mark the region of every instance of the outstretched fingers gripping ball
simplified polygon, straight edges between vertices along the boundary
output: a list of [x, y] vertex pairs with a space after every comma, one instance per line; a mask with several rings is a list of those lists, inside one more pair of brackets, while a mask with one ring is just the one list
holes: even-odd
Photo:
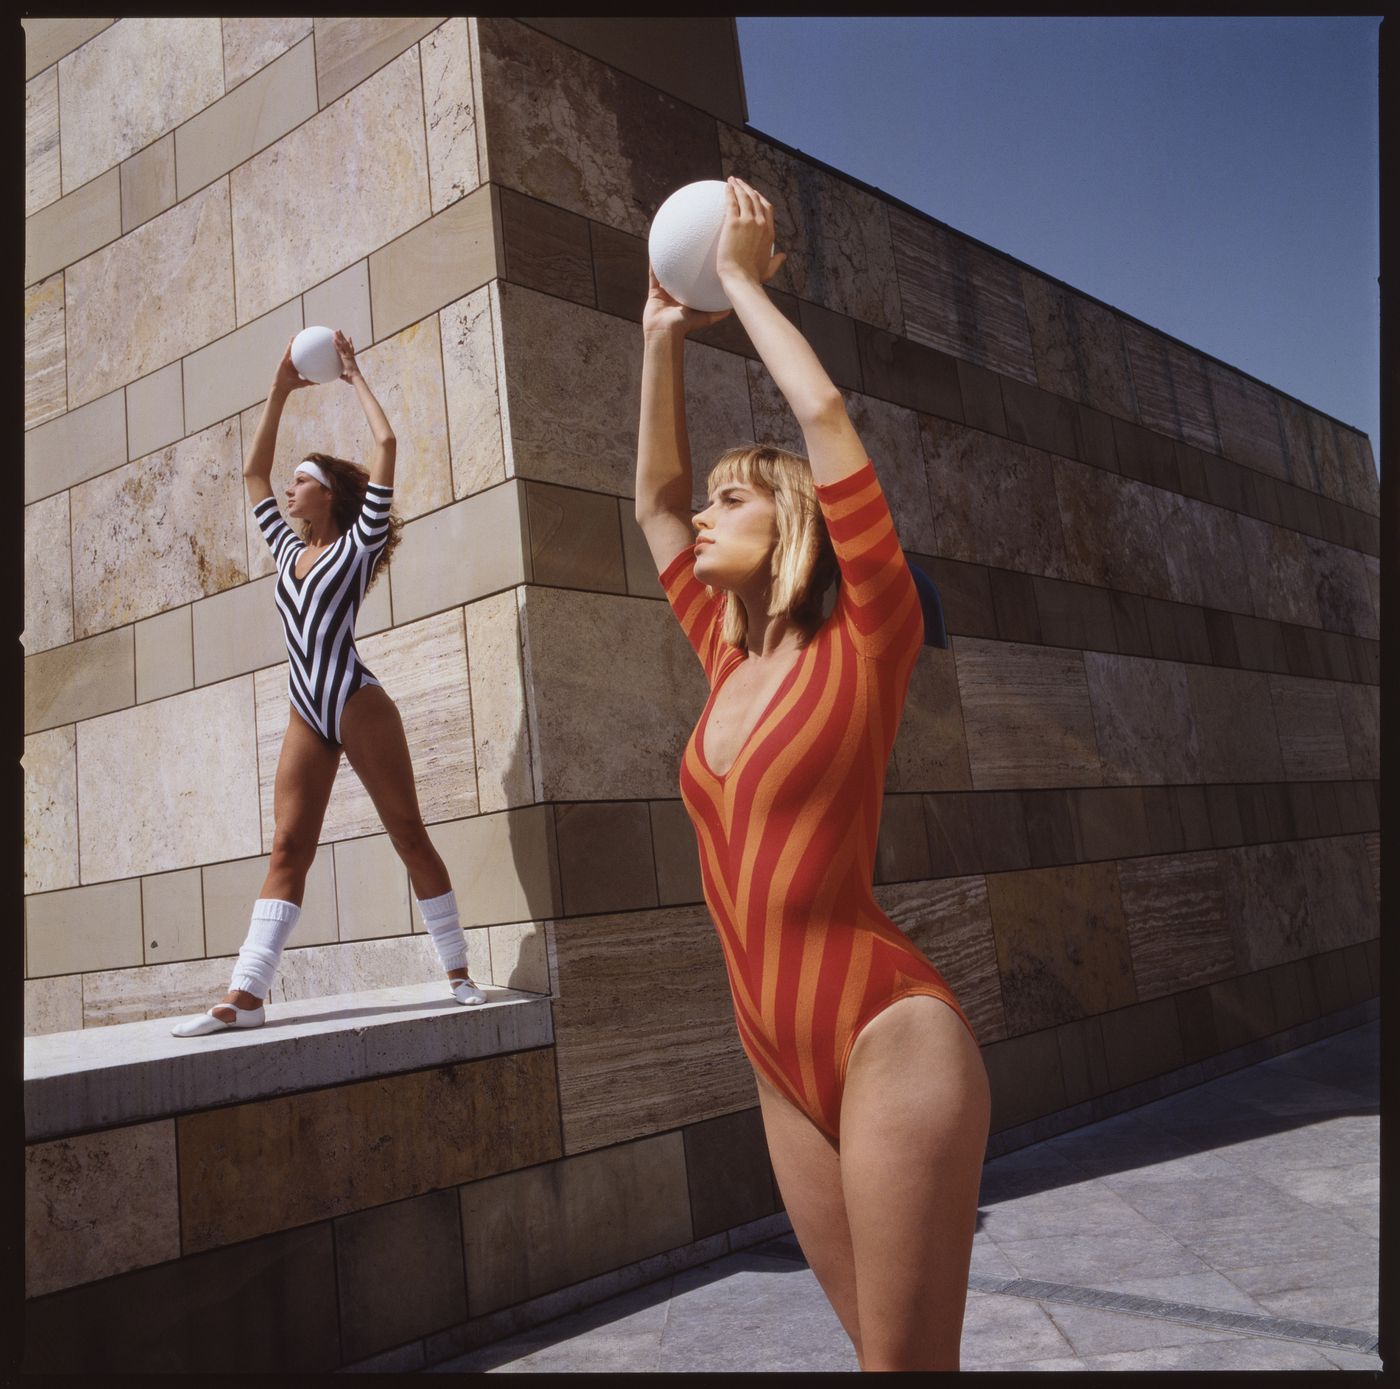
[[333, 329], [321, 326], [310, 326], [297, 333], [291, 344], [292, 363], [300, 375], [313, 383], [322, 384], [335, 380], [342, 374], [342, 364], [335, 346]]
[[649, 234], [649, 255], [659, 283], [672, 297], [685, 306], [699, 311], [714, 311], [732, 308], [716, 272], [716, 252], [727, 209], [727, 183], [717, 180], [703, 180], [680, 187], [663, 202], [654, 217]]

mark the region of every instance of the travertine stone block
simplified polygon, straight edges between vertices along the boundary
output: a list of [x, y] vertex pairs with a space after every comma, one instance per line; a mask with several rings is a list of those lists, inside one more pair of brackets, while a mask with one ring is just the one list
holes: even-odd
[[75, 974], [42, 979], [26, 980], [24, 986], [24, 1033], [26, 1037], [82, 1029], [82, 976]]
[[977, 430], [930, 416], [919, 417], [931, 505], [938, 542], [934, 552], [943, 557], [981, 563], [1060, 578], [1068, 577], [1053, 463], [1049, 454], [1008, 441], [996, 441], [996, 467], [987, 467], [988, 436]]
[[1224, 854], [1214, 852], [1131, 859], [1117, 865], [1138, 998], [1149, 999], [1199, 986], [1236, 972], [1234, 942], [1226, 907]]
[[1121, 330], [1121, 320], [1113, 310], [1044, 277], [1022, 270], [1019, 278], [1036, 368], [1036, 379], [1043, 389], [1122, 418], [1135, 418], [1137, 413], [1130, 368]]
[[194, 669], [191, 606], [172, 609], [135, 624], [136, 700], [141, 703], [190, 689], [194, 683]]
[[517, 592], [509, 589], [465, 606], [465, 615], [479, 808], [484, 813], [530, 803], [533, 793], [532, 761]]
[[[429, 832], [452, 877], [463, 927], [543, 919], [558, 913], [560, 896], [554, 860], [553, 833], [549, 806], [528, 806], [496, 814], [430, 824]], [[415, 919], [415, 929], [422, 929], [421, 922]]]
[[[469, 1312], [473, 1317], [571, 1284], [691, 1241], [692, 1235], [683, 1135], [667, 1132], [636, 1142], [467, 1185], [461, 1191]], [[530, 1249], [528, 1261], [512, 1256], [510, 1250]]]
[[1154, 488], [1160, 524], [1161, 547], [1165, 557], [1169, 596], [1176, 601], [1248, 614], [1254, 611], [1252, 592], [1235, 513], [1176, 493]]
[[[264, 856], [207, 864], [202, 868], [206, 953], [211, 957], [236, 955], [248, 931], [253, 902], [260, 897], [270, 858]], [[327, 846], [319, 850], [308, 873], [302, 901], [302, 912], [288, 947], [294, 951], [306, 946], [321, 946], [338, 940], [338, 915], [333, 853]], [[274, 997], [279, 997], [280, 983], [274, 981]], [[290, 957], [284, 955], [284, 974]]]
[[527, 481], [525, 491], [532, 580], [538, 584], [621, 593], [626, 591], [621, 533], [616, 499], [609, 495]]
[[1320, 952], [1371, 939], [1378, 934], [1379, 926], [1369, 860], [1364, 837], [1359, 834], [1297, 841], [1297, 846], [1308, 903], [1312, 932], [1310, 951]]
[[1375, 900], [1379, 903], [1380, 893], [1380, 837], [1378, 833], [1371, 833], [1363, 836], [1367, 855], [1370, 863]]
[[1099, 785], [1103, 780], [1083, 653], [963, 637], [952, 638], [974, 789]]
[[905, 549], [929, 554], [937, 548], [937, 532], [929, 499], [929, 484], [922, 451], [918, 417], [914, 412], [871, 396], [847, 391], [846, 396], [849, 417], [869, 457], [874, 461], [879, 479], [894, 518], [900, 541]]
[[1268, 677], [1285, 778], [1290, 781], [1348, 779], [1352, 774], [1337, 692], [1341, 687], [1329, 681], [1273, 674]]
[[142, 958], [140, 888], [138, 880], [128, 879], [31, 896], [24, 902], [28, 976], [35, 977], [141, 964]]
[[172, 206], [177, 201], [176, 182], [176, 137], [173, 131], [121, 163], [120, 170], [121, 192], [122, 232], [127, 233]]
[[1372, 558], [1347, 547], [1305, 534], [1303, 545], [1313, 577], [1321, 625], [1333, 631], [1340, 631], [1372, 639], [1380, 637], [1368, 582], [1367, 561]]
[[771, 1215], [778, 1202], [760, 1110], [751, 1108], [686, 1127], [683, 1133], [694, 1237], [698, 1239]]
[[1350, 767], [1350, 777], [1375, 780], [1379, 776], [1380, 732], [1379, 726], [1380, 694], [1377, 686], [1339, 683], [1335, 688], [1340, 710]]
[[695, 831], [680, 800], [656, 800], [649, 803], [653, 852], [659, 900], [662, 906], [699, 902], [704, 898]]
[[25, 284], [30, 285], [87, 256], [122, 236], [119, 173], [114, 169], [57, 200], [49, 203], [28, 218], [25, 225]]
[[302, 297], [304, 324], [327, 326], [343, 331], [355, 346], [358, 358], [370, 347], [373, 341], [369, 291], [368, 260], [364, 258], [304, 293]]
[[328, 18], [319, 17], [314, 21], [316, 57], [316, 82], [321, 106], [329, 105], [411, 46], [443, 21], [439, 18], [376, 18], [362, 17]]
[[[394, 988], [436, 982], [441, 990], [439, 998], [449, 997], [438, 958], [427, 935], [418, 929], [414, 934], [312, 946], [287, 950], [278, 980], [274, 982], [272, 996], [275, 1000], [293, 1002], [381, 988]], [[467, 966], [474, 979], [489, 979], [489, 945], [485, 929], [466, 931]]]
[[135, 699], [134, 649], [131, 629], [127, 627], [42, 652], [25, 660], [25, 733], [94, 717], [130, 705]]
[[387, 835], [381, 834], [358, 839], [340, 841], [333, 847], [340, 940], [384, 937], [411, 933], [409, 880], [403, 864]]
[[1225, 854], [1225, 879], [1227, 914], [1235, 936], [1237, 968], [1253, 971], [1312, 953], [1314, 932], [1302, 864], [1302, 844], [1308, 841], [1299, 841], [1238, 847]]
[[[410, 51], [258, 155], [233, 170], [230, 176], [234, 242], [239, 265], [237, 319], [243, 324], [362, 257], [429, 215], [421, 82], [417, 54]], [[356, 189], [354, 198], [345, 198], [346, 188]]]
[[1225, 457], [1280, 479], [1289, 477], [1278, 397], [1266, 387], [1217, 362], [1207, 360], [1206, 369], [1220, 440], [1220, 449]]
[[439, 315], [444, 386], [452, 461], [453, 495], [459, 499], [503, 481], [506, 475], [497, 374], [497, 340], [490, 288], [484, 286], [443, 308]]
[[1159, 597], [1167, 597], [1171, 588], [1162, 542], [1156, 499], [1157, 490], [1135, 480], [1065, 459], [1054, 458], [1053, 467], [1065, 545], [1067, 577], [1075, 581]]
[[123, 19], [59, 62], [59, 78], [64, 188], [75, 188], [127, 157], [219, 98], [224, 90], [221, 25], [217, 18], [138, 17]]
[[649, 816], [646, 801], [586, 802], [554, 806], [564, 912], [572, 916], [658, 905]]
[[778, 245], [790, 254], [772, 283], [834, 311], [898, 334], [906, 332], [887, 207], [882, 201], [811, 163], [783, 152], [747, 133], [721, 123], [718, 134], [724, 176], [742, 176], [773, 202]]
[[423, 38], [420, 46], [423, 71], [431, 209], [435, 213], [480, 185], [477, 151], [476, 104], [472, 87], [469, 21], [462, 16], [449, 20]]
[[25, 1152], [25, 1293], [31, 1298], [179, 1256], [179, 1231], [174, 1120], [163, 1120], [31, 1145]]
[[303, 17], [226, 17], [221, 20], [222, 28], [226, 88], [232, 89], [312, 32], [312, 19]]
[[722, 177], [714, 119], [662, 92], [513, 20], [491, 17], [476, 20], [481, 64], [482, 123], [490, 143], [492, 178], [523, 193], [639, 236], [645, 236], [657, 206], [678, 186], [697, 179]]
[[26, 15], [23, 19], [26, 79], [31, 78], [112, 25], [115, 21], [109, 18], [41, 18]]
[[[491, 926], [485, 930], [490, 946], [490, 981], [497, 985], [529, 992], [550, 993], [550, 987], [545, 925], [539, 921]], [[469, 943], [483, 932], [479, 930], [468, 934]]]
[[63, 275], [59, 274], [29, 287], [25, 293], [25, 336], [24, 359], [25, 375], [24, 424], [27, 429], [63, 413], [67, 409], [65, 320]]
[[295, 297], [287, 303], [185, 357], [181, 365], [183, 376], [183, 407], [186, 430], [194, 432], [235, 414], [266, 396], [268, 381], [289, 340], [303, 327], [301, 299]]
[[552, 1159], [560, 1154], [552, 1049], [545, 1047], [193, 1114], [179, 1118], [181, 1228], [184, 1253], [246, 1239], [254, 1235], [364, 1209]]
[[286, 646], [274, 599], [275, 576], [268, 576], [254, 582], [233, 587], [191, 606], [194, 683], [205, 685], [286, 661]]
[[1221, 452], [1204, 357], [1133, 320], [1123, 320], [1123, 333], [1131, 369], [1139, 417], [1144, 425], [1216, 454]]
[[73, 641], [72, 564], [69, 522], [69, 493], [62, 492], [26, 507], [23, 514], [24, 540], [24, 616], [23, 639], [26, 654], [32, 654]]
[[1265, 673], [1192, 665], [1186, 667], [1196, 730], [1201, 750], [1202, 779], [1207, 782], [1273, 782], [1285, 779], [1270, 685], [1271, 676]]
[[634, 502], [629, 498], [619, 498], [617, 503], [623, 540], [624, 561], [628, 593], [634, 596], [664, 598], [655, 564], [644, 534], [636, 520]]
[[1195, 727], [1186, 667], [1180, 663], [1089, 651], [1082, 654], [1106, 785], [1181, 784], [1202, 781], [1201, 750]]
[[78, 814], [76, 768], [76, 736], [74, 727], [66, 726], [29, 736], [24, 741], [23, 765], [24, 783], [24, 889], [27, 894], [77, 886], [79, 879], [78, 846]]
[[182, 366], [181, 362], [175, 362], [129, 385], [126, 389], [127, 449], [130, 460], [141, 457], [180, 439], [186, 432], [184, 420]]
[[[259, 848], [256, 762], [252, 677], [244, 677], [87, 721], [78, 730], [79, 803], [84, 809], [79, 833], [84, 877], [90, 881], [153, 872], [257, 852]], [[158, 760], [148, 756], [151, 748], [161, 749]]]
[[[682, 748], [704, 703], [706, 689], [700, 665], [666, 605], [610, 595], [528, 588], [523, 612], [527, 667], [534, 696], [530, 708], [536, 798], [547, 801], [674, 796]], [[611, 714], [606, 721], [597, 719], [596, 710], [607, 707]]]
[[69, 401], [79, 405], [180, 357], [233, 328], [234, 285], [228, 184], [222, 180], [69, 268], [66, 280], [69, 345]]
[[985, 878], [978, 875], [940, 880], [883, 885], [874, 890], [878, 904], [945, 977], [982, 1045], [1006, 1037], [1006, 1024], [997, 969], [997, 955]]
[[924, 650], [915, 665], [893, 751], [893, 774], [889, 781], [890, 789], [935, 791], [971, 789], [971, 782], [963, 714], [959, 698], [956, 660], [952, 648]]
[[61, 196], [59, 156], [59, 111], [56, 67], [52, 67], [27, 81], [25, 91], [25, 215], [29, 216]]
[[1241, 514], [1237, 522], [1255, 604], [1255, 615], [1308, 626], [1321, 626], [1317, 586], [1306, 538], [1295, 530], [1269, 524]]
[[274, 142], [317, 112], [314, 45], [309, 36], [220, 99], [205, 108], [175, 131], [175, 171], [179, 197], [183, 199]]
[[143, 942], [146, 964], [154, 964], [204, 958], [205, 950], [201, 872], [197, 867], [142, 878], [142, 899]]
[[376, 337], [384, 337], [484, 285], [498, 273], [491, 190], [483, 187], [465, 196], [374, 253], [369, 257], [373, 318]]
[[1036, 380], [1035, 361], [1018, 268], [1014, 264], [919, 216], [891, 207], [887, 209], [904, 321], [903, 333], [915, 341], [933, 346], [976, 364], [1033, 384]]
[[238, 421], [229, 420], [71, 490], [75, 631], [83, 637], [239, 584], [247, 579]]
[[28, 431], [24, 440], [25, 502], [30, 502], [62, 490], [121, 465], [127, 458], [125, 407], [123, 392], [116, 391], [79, 409], [74, 409]]

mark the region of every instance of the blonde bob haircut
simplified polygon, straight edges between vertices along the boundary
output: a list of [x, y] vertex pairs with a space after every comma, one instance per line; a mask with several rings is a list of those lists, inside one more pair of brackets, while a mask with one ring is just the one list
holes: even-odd
[[[759, 489], [771, 495], [776, 507], [777, 538], [771, 554], [771, 582], [768, 615], [785, 617], [801, 629], [805, 645], [823, 622], [823, 596], [838, 573], [836, 559], [818, 503], [809, 461], [799, 455], [773, 445], [746, 445], [729, 450], [716, 461], [706, 482], [711, 497], [725, 485], [741, 485]], [[747, 649], [747, 616], [737, 595], [729, 593], [722, 626], [722, 639], [741, 650]]]

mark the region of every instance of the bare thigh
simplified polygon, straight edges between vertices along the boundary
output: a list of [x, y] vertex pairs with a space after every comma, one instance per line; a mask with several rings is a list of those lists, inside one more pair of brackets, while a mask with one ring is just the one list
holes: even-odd
[[897, 1001], [865, 1026], [852, 1050], [842, 1101], [842, 1181], [853, 1254], [864, 1369], [956, 1369], [981, 1173], [990, 1118], [989, 1088], [979, 1049], [953, 1009], [938, 999], [919, 996]]
[[320, 735], [292, 708], [275, 772], [273, 801], [275, 829], [268, 873], [260, 896], [302, 904], [306, 875], [311, 866], [340, 759], [340, 749]]

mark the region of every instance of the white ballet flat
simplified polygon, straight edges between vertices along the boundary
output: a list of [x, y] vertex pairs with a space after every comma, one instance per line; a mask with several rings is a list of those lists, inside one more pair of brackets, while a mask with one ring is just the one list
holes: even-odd
[[474, 982], [468, 979], [449, 979], [453, 995], [457, 1002], [466, 1005], [478, 1005], [487, 1001], [487, 996]]
[[218, 1008], [231, 1008], [235, 1014], [235, 1021], [229, 1022], [215, 1016], [212, 1008], [207, 1012], [184, 1021], [171, 1028], [171, 1034], [177, 1037], [189, 1037], [207, 1035], [230, 1030], [261, 1027], [265, 1021], [265, 1011], [262, 1005], [252, 1009], [242, 1009], [230, 1004], [216, 1004]]

